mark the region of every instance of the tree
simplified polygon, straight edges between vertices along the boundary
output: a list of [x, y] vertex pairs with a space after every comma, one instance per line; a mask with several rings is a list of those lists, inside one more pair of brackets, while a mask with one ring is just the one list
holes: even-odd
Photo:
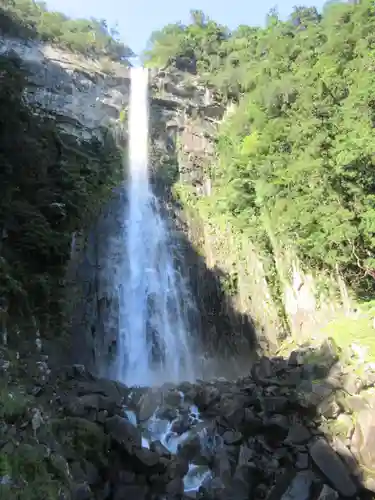
[[126, 46], [118, 40], [116, 31], [110, 29], [105, 20], [87, 19], [71, 19], [60, 12], [49, 11], [45, 2], [37, 2], [33, 0], [1, 0], [0, 5], [2, 12], [1, 29], [4, 34], [29, 38], [35, 38], [54, 43], [60, 46], [94, 57], [106, 56], [118, 61], [126, 60], [134, 55], [130, 48]]
[[[375, 8], [372, 0], [363, 0], [359, 3], [337, 2], [325, 6], [323, 14], [319, 14], [315, 8], [295, 7], [289, 19], [283, 23], [273, 11], [264, 29], [242, 26], [230, 33], [200, 13], [193, 16], [193, 21], [178, 32], [178, 48], [184, 40], [184, 53], [194, 52], [201, 80], [219, 89], [224, 100], [238, 101], [237, 111], [221, 125], [217, 145], [218, 164], [212, 170], [215, 211], [230, 219], [238, 228], [269, 251], [272, 245], [266, 243], [270, 235], [286, 247], [292, 246], [302, 262], [317, 269], [339, 270], [359, 293], [374, 289], [375, 249], [375, 185], [373, 172], [375, 167], [375, 140], [373, 132], [375, 121], [375, 100], [372, 92], [375, 87], [375, 54], [374, 50]], [[169, 61], [173, 61], [173, 37], [171, 33]], [[157, 59], [158, 48], [155, 44], [151, 50], [153, 58]]]

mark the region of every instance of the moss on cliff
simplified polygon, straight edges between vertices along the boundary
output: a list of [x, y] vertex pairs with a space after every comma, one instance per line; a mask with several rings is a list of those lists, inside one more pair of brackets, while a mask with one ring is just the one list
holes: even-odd
[[64, 276], [66, 264], [69, 258], [72, 234], [88, 223], [120, 175], [121, 162], [120, 153], [110, 132], [103, 134], [103, 142], [94, 138], [89, 142], [79, 143], [73, 138], [60, 133], [54, 117], [46, 116], [41, 109], [33, 109], [28, 106], [24, 96], [27, 74], [17, 58], [12, 59], [2, 56], [0, 60], [0, 215], [0, 289], [3, 329], [16, 324], [23, 330], [26, 324], [41, 333], [61, 333], [64, 316]]

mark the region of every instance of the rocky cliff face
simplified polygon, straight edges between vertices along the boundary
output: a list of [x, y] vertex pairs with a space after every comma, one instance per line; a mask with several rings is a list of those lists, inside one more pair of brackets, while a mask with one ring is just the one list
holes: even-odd
[[[259, 359], [250, 370], [247, 356], [247, 375], [233, 382], [221, 378], [215, 381], [164, 387], [160, 390], [131, 389], [94, 375], [81, 364], [57, 371], [45, 353], [25, 350], [13, 358], [10, 350], [0, 347], [0, 397], [1, 457], [0, 488], [9, 498], [19, 496], [21, 490], [28, 500], [40, 497], [82, 499], [152, 498], [173, 500], [180, 498], [285, 500], [306, 499], [371, 498], [374, 491], [375, 365], [367, 362], [352, 349], [349, 353], [339, 351], [334, 343], [328, 342], [319, 347], [292, 351], [291, 356]], [[261, 266], [255, 252], [248, 246], [247, 259], [237, 264], [239, 286], [229, 299], [223, 287], [223, 274], [234, 267], [232, 261], [224, 262], [218, 244], [230, 250], [232, 243], [230, 229], [221, 235], [212, 235], [208, 222], [184, 213], [168, 194], [175, 180], [194, 187], [197, 196], [202, 197], [210, 193], [210, 165], [213, 161], [216, 126], [225, 111], [207, 91], [178, 73], [155, 73], [153, 77], [152, 123], [154, 174], [155, 189], [159, 190], [178, 236], [201, 315], [206, 344], [211, 350], [228, 349], [248, 347], [254, 331], [248, 317], [254, 316], [261, 325], [273, 317]], [[2, 45], [3, 50], [15, 49], [32, 71], [27, 98], [56, 117], [57, 125], [80, 141], [103, 132], [103, 124], [117, 123], [119, 112], [127, 102], [128, 77], [104, 76], [93, 61], [78, 60], [58, 50], [55, 58], [45, 56], [56, 49], [7, 39]], [[77, 357], [93, 368], [106, 366], [117, 331], [118, 304], [112, 286], [117, 266], [114, 234], [124, 226], [125, 190], [120, 186], [87, 232], [73, 235], [71, 263], [67, 277], [79, 286], [68, 290], [76, 306], [73, 323]], [[170, 437], [181, 444], [176, 453], [169, 450], [150, 430], [154, 415], [171, 426]], [[206, 475], [199, 491], [186, 491], [186, 476], [203, 471]], [[258, 296], [248, 285], [252, 280], [260, 284]], [[294, 289], [303, 290], [296, 268]], [[236, 336], [229, 344], [224, 341], [233, 331]], [[291, 313], [295, 312], [292, 297], [289, 303]], [[261, 308], [267, 313], [262, 321]], [[123, 85], [121, 92], [115, 81]]]
[[[211, 194], [211, 169], [215, 161], [215, 143], [218, 126], [230, 110], [223, 106], [215, 92], [202, 86], [196, 76], [176, 70], [167, 72], [162, 71], [153, 73], [152, 125], [154, 165], [159, 165], [156, 181], [162, 182], [165, 191], [173, 193], [175, 184], [188, 187], [190, 192], [200, 200]], [[263, 339], [265, 345], [278, 330], [277, 312], [273, 310], [273, 323], [265, 335], [255, 331], [254, 318], [262, 327], [265, 322], [260, 320], [264, 310], [270, 309], [266, 290], [259, 299], [259, 293], [254, 303], [249, 303], [249, 297], [254, 290], [249, 291], [246, 283], [235, 296], [230, 296], [225, 285], [231, 280], [230, 272], [232, 265], [233, 255], [222, 256], [221, 252], [216, 252], [220, 237], [226, 240], [225, 228], [222, 236], [213, 232], [208, 220], [204, 220], [188, 210], [186, 205], [180, 205], [172, 194], [174, 201], [170, 205], [170, 213], [175, 223], [185, 236], [189, 244], [184, 246], [191, 285], [202, 317], [202, 335], [208, 351], [221, 352], [225, 355], [243, 353], [247, 359], [259, 341]], [[253, 251], [252, 268], [256, 268], [259, 263]], [[258, 302], [258, 312], [255, 306]]]
[[29, 102], [56, 117], [57, 124], [60, 129], [74, 136], [79, 140], [89, 139], [94, 135], [100, 136], [100, 131], [118, 121], [121, 112], [127, 104], [129, 83], [128, 69], [120, 64], [92, 60], [80, 55], [73, 54], [47, 44], [20, 39], [0, 38], [0, 54], [17, 54], [22, 60], [26, 69], [30, 74], [28, 91], [26, 97]]
[[[106, 134], [110, 134], [114, 137], [119, 148], [126, 146], [126, 135], [122, 124], [122, 112], [127, 106], [130, 82], [127, 68], [119, 64], [111, 63], [104, 66], [103, 61], [91, 60], [79, 55], [72, 54], [55, 47], [37, 42], [18, 39], [0, 38], [0, 54], [19, 57], [28, 76], [25, 98], [36, 112], [52, 117], [56, 124], [56, 141], [64, 144], [64, 155], [75, 154], [75, 149], [85, 155], [85, 144], [96, 138], [106, 148], [107, 141]], [[108, 207], [98, 208], [99, 217], [91, 225], [90, 229], [82, 228], [82, 231], [72, 235], [71, 258], [67, 274], [68, 284], [68, 301], [72, 306], [73, 325], [77, 342], [74, 351], [80, 359], [92, 366], [94, 360], [103, 349], [100, 343], [106, 340], [110, 343], [114, 336], [113, 329], [116, 315], [107, 313], [106, 304], [111, 301], [111, 308], [116, 308], [113, 298], [107, 298], [108, 280], [113, 274], [113, 267], [117, 264], [106, 260], [110, 237], [116, 229], [118, 221], [116, 215], [122, 199], [120, 191], [115, 191], [113, 201]], [[89, 227], [91, 221], [86, 221]], [[105, 336], [103, 331], [105, 325]]]
[[309, 338], [339, 313], [347, 312], [350, 308], [348, 293], [340, 276], [323, 277], [324, 287], [319, 281], [321, 277], [302, 270], [295, 255], [282, 249], [277, 241], [270, 235], [272, 250], [269, 255], [261, 254], [251, 241], [233, 228], [228, 220], [220, 220], [211, 213], [214, 208], [207, 203], [213, 193], [212, 178], [215, 165], [215, 144], [219, 127], [231, 113], [236, 113], [235, 104], [224, 108], [215, 92], [201, 86], [198, 77], [189, 73], [172, 70], [153, 73], [153, 128], [154, 164], [159, 166], [157, 177], [165, 187], [169, 187], [182, 203], [173, 205], [172, 213], [191, 244], [202, 258], [197, 258], [197, 254], [187, 251], [187, 258], [191, 265], [190, 278], [201, 313], [204, 333], [216, 349], [225, 350], [227, 346], [218, 340], [227, 339], [242, 352], [251, 344], [260, 346], [263, 351], [275, 352], [285, 338], [291, 333], [296, 338]]
[[[167, 72], [155, 71], [151, 73], [151, 160], [155, 188], [163, 200], [171, 221], [171, 228], [179, 239], [185, 268], [199, 309], [202, 335], [207, 351], [231, 354], [246, 351], [246, 360], [254, 344], [255, 332], [252, 317], [256, 317], [254, 305], [248, 303], [244, 286], [236, 297], [229, 297], [223, 283], [229, 280], [228, 266], [215, 251], [217, 237], [211, 234], [208, 225], [187, 213], [171, 196], [172, 188], [177, 181], [192, 187], [197, 196], [203, 197], [211, 193], [210, 167], [214, 161], [214, 142], [218, 124], [227, 111], [219, 102], [214, 92], [202, 86], [196, 76], [176, 70]], [[123, 145], [127, 127], [120, 127], [128, 102], [129, 82], [128, 68], [112, 63], [104, 67], [102, 62], [71, 54], [49, 45], [17, 39], [1, 39], [0, 53], [16, 53], [22, 60], [30, 75], [26, 98], [36, 108], [53, 116], [58, 129], [79, 143], [96, 136], [101, 139], [105, 133], [118, 133], [118, 143]], [[117, 298], [112, 296], [111, 280], [116, 270], [116, 253], [111, 235], [118, 234], [124, 222], [123, 214], [127, 203], [124, 190], [119, 188], [107, 206], [101, 208], [99, 217], [88, 232], [73, 235], [71, 263], [68, 270], [68, 278], [75, 293], [73, 321], [76, 343], [74, 351], [80, 360], [91, 366], [105, 366], [113, 348], [117, 330], [118, 310]]]

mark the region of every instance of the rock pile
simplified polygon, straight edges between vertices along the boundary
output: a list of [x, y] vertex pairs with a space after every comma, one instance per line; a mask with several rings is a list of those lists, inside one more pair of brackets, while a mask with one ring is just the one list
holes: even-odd
[[[364, 367], [360, 376], [340, 365], [332, 344], [328, 342], [318, 351], [293, 352], [288, 359], [264, 357], [254, 364], [249, 375], [232, 383], [222, 378], [211, 382], [182, 383], [178, 386], [166, 385], [158, 389], [128, 388], [118, 383], [94, 377], [82, 366], [75, 365], [56, 377], [30, 388], [34, 395], [34, 406], [18, 420], [2, 423], [1, 455], [11, 454], [22, 446], [40, 450], [50, 469], [68, 486], [60, 489], [60, 499], [89, 500], [175, 500], [179, 499], [236, 500], [260, 499], [275, 500], [326, 500], [344, 498], [372, 498], [375, 491], [375, 372], [371, 366]], [[2, 476], [0, 485], [11, 482], [17, 483], [18, 478]], [[155, 427], [168, 429], [167, 433], [155, 433]]]

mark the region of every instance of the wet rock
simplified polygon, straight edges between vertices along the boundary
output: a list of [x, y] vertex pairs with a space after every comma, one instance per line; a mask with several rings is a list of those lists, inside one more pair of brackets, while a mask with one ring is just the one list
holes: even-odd
[[149, 477], [149, 482], [151, 491], [156, 495], [162, 495], [162, 499], [163, 498], [165, 494], [166, 486], [170, 480], [170, 477], [166, 474], [154, 474]]
[[317, 466], [329, 481], [342, 496], [349, 497], [354, 496], [357, 492], [358, 488], [357, 487], [351, 478], [347, 468], [324, 438], [320, 438], [309, 445], [309, 452], [312, 459]]
[[141, 466], [142, 471], [155, 468], [159, 464], [162, 471], [165, 467], [163, 467], [160, 461], [160, 456], [155, 452], [151, 450], [145, 448], [142, 448], [134, 450], [134, 459], [137, 459], [137, 464]]
[[[52, 420], [53, 439], [64, 440], [64, 446], [44, 438], [49, 426], [41, 425], [31, 444], [35, 446], [45, 443], [42, 454], [59, 477], [75, 485], [79, 495], [98, 500], [130, 499], [165, 500], [192, 498], [208, 500], [333, 500], [358, 494], [360, 480], [370, 490], [375, 486], [369, 470], [374, 470], [374, 423], [370, 408], [371, 390], [348, 396], [337, 384], [342, 373], [336, 363], [331, 370], [330, 380], [317, 381], [313, 378], [315, 369], [307, 370], [295, 360], [277, 358], [273, 360], [262, 359], [253, 373], [234, 382], [216, 380], [210, 383], [182, 384], [178, 387], [164, 385], [159, 391], [140, 388], [118, 390], [117, 386], [89, 378], [86, 372], [77, 379], [63, 380], [63, 389], [57, 396], [59, 418]], [[14, 425], [5, 426], [6, 439], [0, 441], [1, 453], [11, 442], [12, 450], [30, 443], [30, 407], [18, 432], [12, 434]], [[353, 416], [349, 415], [341, 402], [341, 396], [366, 403]], [[335, 437], [330, 445], [322, 436], [331, 432]], [[168, 417], [163, 421], [155, 420], [154, 415]], [[203, 410], [199, 415], [194, 405], [198, 403]], [[43, 393], [49, 395], [51, 390], [47, 384]], [[126, 399], [126, 410], [119, 404]], [[183, 483], [190, 489], [183, 494]], [[68, 416], [71, 411], [80, 418]], [[167, 428], [172, 430], [161, 438]], [[364, 466], [361, 472], [357, 460]], [[177, 453], [171, 453], [167, 446]]]
[[122, 447], [128, 452], [131, 452], [133, 448], [140, 448], [142, 441], [142, 437], [140, 432], [134, 425], [124, 418], [117, 415], [107, 419], [105, 423], [105, 428], [108, 433], [115, 442]]
[[178, 419], [174, 421], [171, 428], [172, 432], [174, 432], [178, 434], [182, 434], [187, 431], [191, 427], [191, 423], [189, 417], [189, 415], [185, 414], [186, 415], [181, 415]]
[[196, 394], [194, 398], [194, 403], [196, 404], [200, 411], [204, 412], [208, 410], [210, 406], [219, 401], [221, 396], [220, 391], [214, 386], [209, 385], [205, 387], [200, 387]]
[[179, 413], [177, 408], [171, 406], [167, 406], [163, 405], [162, 407], [158, 408], [155, 412], [155, 417], [159, 419], [171, 421], [177, 418]]
[[[168, 471], [168, 476], [169, 478], [173, 478], [177, 476], [180, 477], [184, 477], [187, 473], [189, 469], [189, 461], [184, 458], [185, 457], [177, 456], [172, 456], [168, 462], [166, 462], [167, 467]], [[162, 459], [161, 462], [163, 462]]]
[[81, 396], [89, 394], [98, 394], [110, 399], [114, 402], [119, 405], [123, 404], [127, 398], [130, 391], [130, 389], [118, 382], [112, 381], [105, 379], [97, 379], [89, 382], [83, 381], [74, 384], [72, 388], [76, 392], [78, 396]]
[[97, 394], [87, 394], [79, 398], [79, 403], [82, 404], [85, 409], [93, 409], [97, 411], [106, 411], [110, 414], [115, 413], [117, 406], [118, 408], [118, 403], [110, 397]]
[[151, 451], [153, 451], [157, 453], [158, 455], [163, 456], [170, 457], [171, 454], [167, 448], [158, 440], [159, 441], [155, 441], [151, 442], [150, 447]]
[[172, 389], [166, 393], [164, 397], [163, 404], [170, 406], [170, 407], [179, 408], [183, 402], [183, 394], [182, 392], [175, 389]]
[[190, 435], [185, 441], [185, 442], [178, 446], [178, 456], [190, 462], [192, 461], [200, 455], [200, 447], [201, 449], [200, 439], [198, 435]]
[[149, 390], [142, 396], [139, 402], [138, 407], [138, 417], [141, 422], [148, 420], [155, 412], [157, 408], [162, 402], [162, 393], [159, 391], [155, 391]]

